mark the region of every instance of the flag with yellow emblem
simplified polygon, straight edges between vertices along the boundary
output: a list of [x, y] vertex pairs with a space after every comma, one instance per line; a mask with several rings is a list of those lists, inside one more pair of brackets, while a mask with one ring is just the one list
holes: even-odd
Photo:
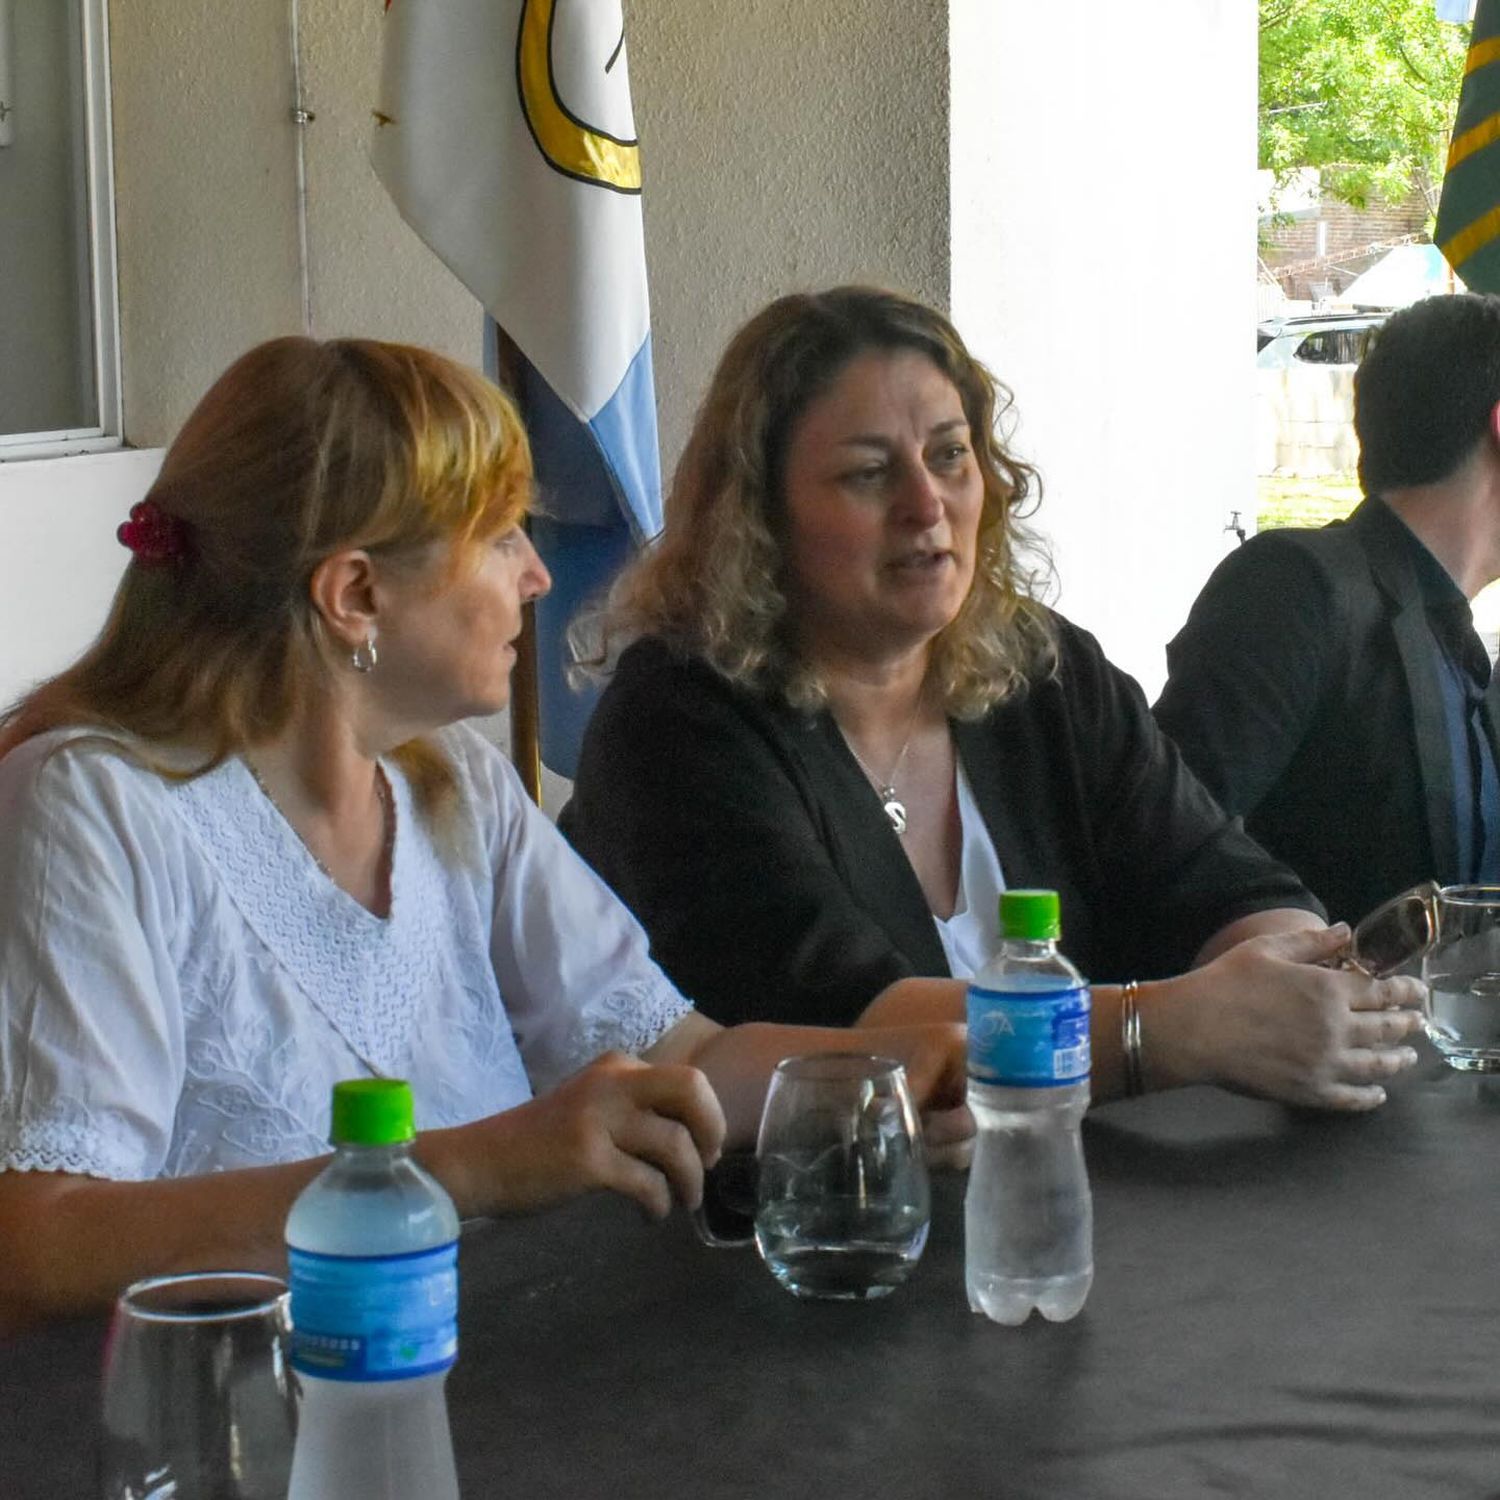
[[567, 625], [580, 603], [599, 592], [635, 546], [661, 529], [661, 498], [641, 196], [641, 164], [631, 105], [621, 0], [387, 0], [381, 88], [372, 153], [374, 168], [407, 222], [466, 285], [520, 352], [522, 369], [511, 373], [532, 440], [543, 514], [533, 521], [533, 539], [554, 577], [554, 590], [537, 607], [538, 671], [543, 760], [555, 771], [570, 776], [592, 699], [574, 694], [565, 682]]

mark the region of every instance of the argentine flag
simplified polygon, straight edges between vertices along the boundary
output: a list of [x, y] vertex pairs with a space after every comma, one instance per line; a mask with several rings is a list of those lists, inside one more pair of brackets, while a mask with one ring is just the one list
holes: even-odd
[[580, 604], [603, 588], [632, 550], [661, 528], [661, 492], [642, 216], [640, 156], [631, 104], [620, 0], [386, 0], [383, 71], [372, 153], [373, 166], [406, 221], [472, 292], [522, 355], [515, 383], [533, 445], [543, 514], [533, 522], [533, 538], [554, 579], [553, 592], [536, 606], [542, 757], [551, 770], [571, 778], [592, 698], [571, 692], [565, 681], [567, 625]]

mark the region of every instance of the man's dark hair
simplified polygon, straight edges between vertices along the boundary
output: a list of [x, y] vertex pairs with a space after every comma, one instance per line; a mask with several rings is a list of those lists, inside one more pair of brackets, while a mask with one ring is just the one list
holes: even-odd
[[1488, 429], [1491, 413], [1500, 398], [1500, 297], [1474, 294], [1435, 295], [1393, 315], [1376, 336], [1355, 377], [1355, 425], [1360, 444], [1359, 475], [1364, 493], [1373, 495], [1389, 489], [1433, 483], [1456, 472]]

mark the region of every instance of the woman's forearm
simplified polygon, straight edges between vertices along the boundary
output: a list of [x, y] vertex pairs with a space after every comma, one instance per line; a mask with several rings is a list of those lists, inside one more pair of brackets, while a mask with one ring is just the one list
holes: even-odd
[[[215, 1267], [285, 1273], [284, 1225], [296, 1197], [328, 1161], [322, 1158], [187, 1177], [132, 1181], [111, 1181], [68, 1174], [0, 1171], [0, 1328], [42, 1317], [106, 1307], [125, 1286], [142, 1277]], [[462, 1214], [529, 1207], [520, 1170], [503, 1172], [517, 1186], [516, 1202], [500, 1202], [495, 1189], [475, 1180], [500, 1174], [488, 1157], [503, 1157], [507, 1169], [531, 1158], [520, 1130], [513, 1141], [504, 1116], [419, 1137], [415, 1155], [445, 1184]], [[495, 1139], [478, 1138], [487, 1127]]]
[[733, 1148], [753, 1144], [771, 1075], [780, 1059], [797, 1054], [858, 1051], [889, 1056], [905, 1065], [914, 1100], [921, 1109], [948, 1109], [962, 1102], [964, 1045], [962, 1028], [950, 1021], [921, 1024], [848, 1028], [805, 1027], [764, 1023], [749, 1023], [722, 1029], [702, 1038], [688, 1060], [705, 1073], [719, 1098], [728, 1125], [727, 1144]]
[[[939, 1021], [965, 1022], [967, 982], [948, 978], [907, 978], [892, 984], [872, 1001], [856, 1023], [860, 1031], [873, 1027], [909, 1025]], [[1122, 1094], [1124, 1086], [1120, 1015], [1122, 986], [1093, 986], [1092, 991], [1091, 1039], [1093, 1096], [1101, 1101]], [[1142, 985], [1137, 991], [1142, 1009], [1144, 1038], [1152, 997], [1158, 986]], [[1167, 1072], [1159, 1067], [1152, 1077], [1152, 1086], [1165, 1086]]]
[[857, 1028], [903, 1026], [965, 1021], [967, 981], [950, 978], [910, 977], [891, 983], [873, 999], [854, 1023]]
[[[284, 1226], [294, 1200], [329, 1159], [323, 1158], [179, 1178], [115, 1181], [58, 1173], [0, 1171], [0, 1328], [35, 1318], [106, 1307], [126, 1285], [143, 1277], [212, 1267], [285, 1272]], [[463, 1139], [475, 1126], [434, 1133], [432, 1152], [422, 1136], [416, 1154], [442, 1179], [453, 1176], [462, 1189]]]
[[59, 1173], [0, 1172], [0, 1327], [12, 1326], [42, 1316], [104, 1308], [130, 1283], [145, 1276], [211, 1268], [284, 1271], [283, 1227], [293, 1200], [325, 1163], [319, 1160], [173, 1179], [121, 1183]]
[[702, 1039], [687, 1059], [706, 1075], [723, 1109], [727, 1128], [726, 1145], [732, 1149], [753, 1145], [770, 1078], [779, 1060], [798, 1053], [860, 1050], [866, 1045], [846, 1029], [792, 1026], [769, 1023], [747, 1023], [717, 1030]]
[[1239, 943], [1251, 937], [1304, 930], [1323, 930], [1327, 924], [1313, 912], [1300, 908], [1273, 908], [1250, 914], [1226, 925], [1211, 936], [1199, 951], [1194, 960], [1194, 968], [1207, 964]]

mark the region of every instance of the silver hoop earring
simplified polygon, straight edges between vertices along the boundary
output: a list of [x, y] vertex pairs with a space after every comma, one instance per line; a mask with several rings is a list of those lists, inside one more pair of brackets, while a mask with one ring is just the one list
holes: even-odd
[[372, 673], [378, 662], [378, 656], [375, 644], [375, 639], [373, 633], [353, 649], [351, 656], [351, 663], [355, 671], [364, 674]]

